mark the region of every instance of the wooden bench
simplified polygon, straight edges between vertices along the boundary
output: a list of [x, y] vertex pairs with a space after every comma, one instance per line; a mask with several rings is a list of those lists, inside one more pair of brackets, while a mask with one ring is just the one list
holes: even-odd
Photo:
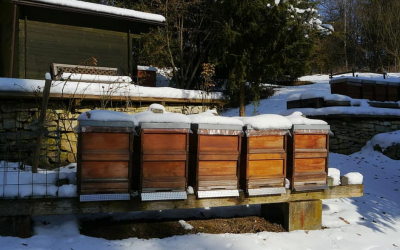
[[186, 200], [156, 201], [142, 202], [139, 196], [133, 197], [126, 201], [80, 202], [78, 198], [27, 199], [25, 200], [0, 200], [0, 214], [3, 216], [13, 216], [18, 220], [27, 216], [50, 215], [81, 214], [110, 213], [140, 211], [201, 208], [208, 207], [218, 207], [261, 204], [261, 215], [268, 219], [272, 219], [281, 223], [288, 231], [299, 230], [315, 230], [321, 228], [322, 220], [322, 199], [331, 199], [355, 197], [362, 197], [364, 187], [361, 183], [360, 185], [332, 186], [324, 190], [318, 190], [306, 192], [299, 192], [286, 189], [285, 193], [277, 195], [253, 197], [249, 198], [241, 190], [238, 197], [202, 199], [197, 199], [195, 195], [189, 194]]

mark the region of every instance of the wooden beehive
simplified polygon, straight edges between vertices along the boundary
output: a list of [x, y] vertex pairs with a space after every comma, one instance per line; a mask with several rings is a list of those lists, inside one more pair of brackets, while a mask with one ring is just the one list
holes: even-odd
[[330, 80], [330, 82], [331, 94], [336, 94], [347, 95], [347, 82], [348, 78], [344, 77], [342, 78], [337, 78]]
[[137, 69], [137, 84], [141, 85], [142, 86], [152, 87], [156, 87], [156, 69], [152, 67], [138, 66]]
[[[145, 123], [141, 124], [140, 135], [140, 161], [141, 163], [139, 172], [140, 174], [140, 185], [139, 189], [142, 194], [142, 200], [150, 200], [159, 199], [164, 200], [182, 197], [186, 198], [186, 193], [188, 173], [188, 164], [189, 136], [190, 124], [181, 124], [185, 126], [177, 126], [173, 124], [155, 123]], [[147, 192], [150, 198], [144, 198]], [[183, 195], [177, 195], [178, 193]]]
[[400, 83], [390, 82], [389, 82], [387, 87], [388, 95], [388, 101], [396, 102], [400, 100]]
[[253, 130], [248, 125], [245, 133], [246, 135], [243, 140], [242, 147], [240, 175], [240, 187], [250, 196], [255, 195], [276, 194], [285, 192], [285, 186], [287, 150], [287, 130]]
[[[80, 127], [80, 131], [78, 137], [78, 192], [81, 196], [81, 200], [86, 195], [123, 194], [129, 198], [130, 189], [133, 142], [133, 124], [127, 123], [125, 127], [121, 122], [117, 124], [112, 124], [112, 122], [95, 123], [91, 122], [81, 122]], [[103, 200], [102, 196], [97, 196], [96, 200]]]
[[288, 139], [288, 157], [287, 176], [291, 183], [291, 188], [297, 191], [301, 191], [327, 188], [328, 154], [329, 156], [329, 132], [330, 128], [329, 125], [293, 125], [292, 134]]
[[375, 87], [374, 92], [375, 90], [375, 100], [377, 101], [381, 101], [383, 102], [388, 100], [388, 87], [387, 82], [383, 81], [376, 81]]
[[347, 82], [347, 90], [345, 95], [355, 99], [361, 99], [362, 97], [362, 90], [361, 79], [351, 78], [349, 78]]
[[213, 197], [217, 197], [238, 196], [239, 167], [241, 147], [242, 125], [227, 125], [205, 124], [192, 124], [192, 128], [193, 132], [190, 138], [190, 185], [194, 188], [198, 198]]
[[361, 86], [362, 84], [362, 99], [375, 100], [375, 82], [374, 80], [362, 79]]

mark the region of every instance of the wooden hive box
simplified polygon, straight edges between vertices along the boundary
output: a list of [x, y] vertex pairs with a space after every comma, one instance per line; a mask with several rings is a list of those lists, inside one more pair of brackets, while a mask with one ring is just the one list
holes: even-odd
[[78, 135], [78, 192], [81, 201], [110, 200], [128, 200], [130, 196], [132, 155], [133, 145], [133, 123], [129, 122], [110, 122], [80, 121], [80, 131]]
[[250, 196], [274, 194], [286, 193], [285, 185], [287, 154], [287, 138], [288, 130], [254, 130], [248, 124], [245, 128], [245, 136], [243, 139], [242, 146], [240, 176], [240, 187]]
[[137, 66], [137, 84], [141, 85], [142, 86], [152, 87], [156, 87], [156, 68], [152, 67], [141, 66]]
[[287, 176], [290, 181], [292, 190], [298, 191], [302, 191], [320, 189], [326, 189], [327, 187], [328, 155], [329, 157], [329, 133], [330, 129], [329, 125], [293, 125], [292, 134], [288, 139], [288, 159]]
[[362, 79], [361, 83], [362, 87], [362, 99], [375, 100], [375, 90], [374, 92], [375, 86], [375, 82], [374, 80]]
[[330, 80], [331, 95], [332, 94], [336, 94], [347, 95], [347, 84], [348, 78], [346, 77], [339, 77], [341, 78], [337, 78]]
[[388, 92], [388, 101], [396, 102], [400, 100], [400, 83], [398, 82], [388, 82], [387, 90]]
[[186, 199], [187, 180], [188, 176], [189, 138], [190, 124], [156, 123], [142, 123], [140, 126], [140, 133], [139, 137], [140, 147], [140, 167], [139, 171], [140, 179], [140, 185], [139, 190], [141, 193], [142, 200], [163, 200]]
[[355, 99], [361, 99], [362, 97], [362, 90], [361, 79], [353, 78], [349, 78], [347, 82], [347, 90], [345, 95]]
[[190, 137], [190, 184], [194, 189], [198, 198], [221, 197], [235, 197], [239, 196], [238, 188], [239, 176], [239, 168], [241, 147], [242, 125], [228, 125], [206, 124], [192, 124], [192, 133]]
[[376, 81], [375, 87], [374, 92], [375, 90], [375, 100], [378, 101], [384, 102], [388, 100], [388, 86], [387, 82], [383, 81]]

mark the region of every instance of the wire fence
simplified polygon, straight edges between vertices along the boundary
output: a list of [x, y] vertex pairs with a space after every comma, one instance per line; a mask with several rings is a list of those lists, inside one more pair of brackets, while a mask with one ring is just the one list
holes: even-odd
[[[28, 131], [24, 130], [12, 132], [0, 132], [0, 199], [25, 199], [34, 198], [67, 197], [74, 196], [74, 189], [76, 195], [75, 181], [76, 167], [61, 167], [60, 154], [61, 132], [58, 128], [54, 131]], [[42, 133], [42, 140], [40, 144], [40, 152], [38, 156], [34, 155], [36, 144], [36, 138]], [[35, 157], [38, 157], [38, 170], [34, 172], [32, 167]]]

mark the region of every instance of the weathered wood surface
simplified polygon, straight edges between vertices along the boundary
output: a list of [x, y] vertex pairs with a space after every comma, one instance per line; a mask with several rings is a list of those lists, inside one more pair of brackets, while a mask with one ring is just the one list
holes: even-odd
[[30, 215], [48, 215], [55, 214], [55, 215], [76, 213], [77, 214], [99, 213], [120, 212], [143, 211], [154, 210], [181, 209], [232, 206], [244, 205], [277, 203], [297, 201], [343, 198], [354, 197], [359, 197], [363, 196], [363, 185], [350, 185], [346, 186], [339, 186], [331, 187], [325, 190], [320, 190], [312, 192], [297, 192], [286, 190], [286, 193], [281, 195], [246, 198], [242, 191], [238, 198], [224, 198], [202, 199], [196, 199], [195, 195], [188, 195], [188, 200], [170, 201], [160, 201], [142, 202], [139, 197], [132, 197], [130, 201], [79, 202], [78, 198], [40, 199], [18, 200], [0, 200], [0, 215], [5, 216]]

